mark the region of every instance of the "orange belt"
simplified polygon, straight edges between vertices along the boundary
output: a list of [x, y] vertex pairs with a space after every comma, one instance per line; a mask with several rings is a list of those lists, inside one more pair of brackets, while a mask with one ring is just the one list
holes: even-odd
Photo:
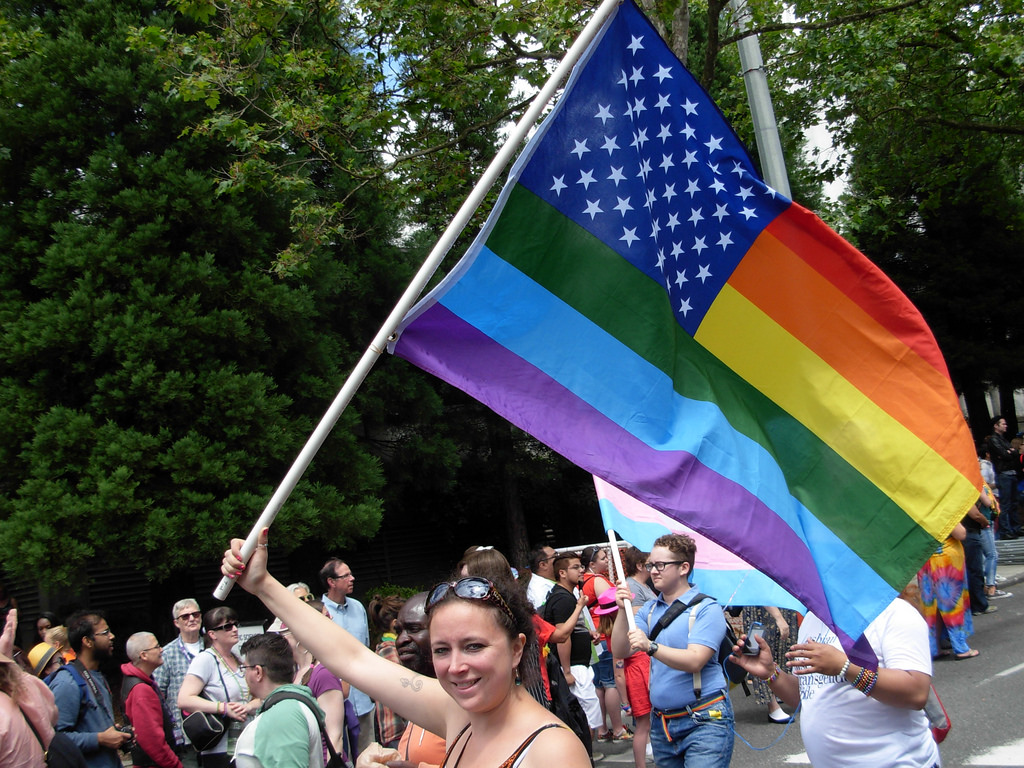
[[716, 696], [706, 701], [685, 707], [679, 710], [670, 712], [652, 711], [661, 719], [663, 731], [668, 742], [673, 742], [668, 730], [668, 721], [679, 717], [688, 716], [722, 702], [726, 699], [726, 694], [722, 692]]

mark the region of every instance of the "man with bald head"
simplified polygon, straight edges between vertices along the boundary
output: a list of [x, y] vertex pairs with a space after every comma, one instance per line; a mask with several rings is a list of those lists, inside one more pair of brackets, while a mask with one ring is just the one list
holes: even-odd
[[182, 764], [175, 751], [175, 736], [172, 716], [153, 677], [153, 672], [163, 664], [163, 649], [153, 634], [148, 632], [138, 632], [129, 637], [125, 647], [130, 661], [121, 666], [123, 677], [121, 691], [124, 713], [134, 730], [135, 744], [131, 751], [133, 765], [137, 768], [156, 766], [160, 768], [182, 768]]
[[[417, 685], [416, 676], [436, 678], [433, 666], [426, 612], [425, 612], [427, 593], [423, 592], [410, 597], [400, 610], [395, 621], [396, 649], [401, 664], [415, 674], [410, 676], [408, 684], [411, 688]], [[435, 734], [409, 722], [399, 742], [397, 756], [420, 768], [440, 765], [445, 760], [445, 740], [442, 735]], [[382, 750], [379, 745], [372, 748], [383, 751], [377, 754], [392, 754], [392, 750]]]

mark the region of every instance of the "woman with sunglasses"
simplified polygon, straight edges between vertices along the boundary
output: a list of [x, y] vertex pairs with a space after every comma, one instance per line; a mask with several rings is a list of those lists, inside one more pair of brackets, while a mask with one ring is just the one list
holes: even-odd
[[287, 589], [294, 595], [305, 602], [310, 602], [316, 598], [311, 592], [309, 586], [303, 582], [297, 582], [287, 586]]
[[[221, 740], [211, 748], [200, 753], [203, 768], [228, 768], [229, 754], [249, 715], [261, 706], [260, 700], [251, 700], [241, 661], [231, 650], [238, 640], [238, 618], [234, 610], [226, 606], [219, 606], [206, 612], [204, 619], [207, 647], [193, 659], [179, 691], [177, 703], [183, 713], [206, 712], [222, 716], [227, 727]], [[301, 604], [296, 600], [289, 594], [289, 599]]]
[[[276, 615], [280, 617], [329, 669], [425, 729], [445, 737], [448, 749], [443, 768], [547, 768], [555, 763], [566, 768], [589, 768], [590, 760], [578, 737], [527, 693], [521, 663], [528, 645], [534, 638], [529, 607], [521, 594], [502, 595], [491, 582], [476, 576], [438, 585], [429, 592], [427, 604], [431, 649], [437, 680], [416, 674], [383, 659], [325, 617], [291, 597], [283, 585], [267, 573], [266, 531], [247, 566], [240, 558], [242, 539], [233, 539], [222, 563], [222, 573], [237, 578], [239, 585], [256, 596]], [[398, 759], [396, 751], [377, 747], [363, 755], [359, 765], [375, 765]]]

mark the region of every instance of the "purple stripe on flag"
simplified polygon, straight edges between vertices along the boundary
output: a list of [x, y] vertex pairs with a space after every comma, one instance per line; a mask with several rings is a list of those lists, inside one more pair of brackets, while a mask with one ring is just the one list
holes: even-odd
[[[394, 353], [453, 384], [548, 445], [562, 445], [564, 456], [580, 467], [619, 486], [630, 477], [634, 496], [655, 508], [666, 500], [693, 514], [682, 522], [753, 564], [774, 563], [785, 564], [786, 579], [778, 582], [827, 623], [832, 621], [819, 576], [805, 544], [789, 526], [750, 492], [701, 464], [693, 455], [680, 451], [657, 451], [633, 437], [546, 375], [453, 314], [441, 304], [433, 304], [402, 333]], [[450, 368], [429, 352], [436, 338], [445, 338], [443, 360], [453, 362]], [[603, 456], [591, 451], [590, 446], [618, 446], [611, 455]], [[516, 391], [531, 393], [526, 404], [510, 394]], [[515, 388], [500, 386], [501, 379], [517, 381]], [[573, 435], [573, 443], [566, 445], [565, 434]], [[422, 332], [429, 343], [418, 342]], [[481, 387], [480, 382], [491, 382], [491, 386]]]

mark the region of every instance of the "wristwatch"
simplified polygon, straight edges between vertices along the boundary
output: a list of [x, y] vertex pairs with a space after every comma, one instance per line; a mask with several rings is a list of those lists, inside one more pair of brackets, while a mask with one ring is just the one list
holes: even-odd
[[658, 643], [651, 641], [649, 647], [646, 652], [648, 656], [654, 656], [659, 648], [660, 647]]

